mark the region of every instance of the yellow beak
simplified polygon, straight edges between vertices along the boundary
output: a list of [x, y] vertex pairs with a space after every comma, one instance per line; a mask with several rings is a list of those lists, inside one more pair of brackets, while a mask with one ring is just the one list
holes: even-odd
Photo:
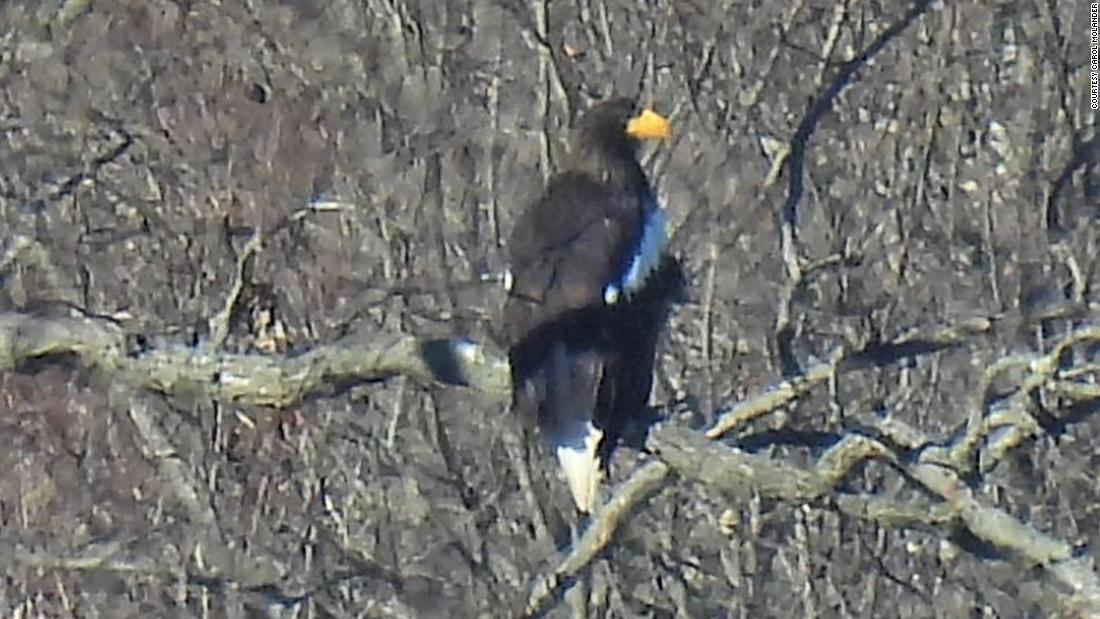
[[645, 109], [637, 117], [633, 118], [627, 123], [626, 134], [632, 138], [639, 140], [650, 139], [663, 139], [668, 137], [671, 131], [669, 122], [663, 117], [649, 109]]

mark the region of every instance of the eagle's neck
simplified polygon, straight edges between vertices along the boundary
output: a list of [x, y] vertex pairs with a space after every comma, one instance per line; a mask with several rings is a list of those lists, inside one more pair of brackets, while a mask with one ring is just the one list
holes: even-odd
[[650, 195], [648, 180], [636, 158], [636, 144], [624, 136], [612, 136], [581, 132], [577, 137], [571, 156], [570, 169], [590, 175], [600, 182], [609, 184], [618, 188], [635, 192], [646, 197]]

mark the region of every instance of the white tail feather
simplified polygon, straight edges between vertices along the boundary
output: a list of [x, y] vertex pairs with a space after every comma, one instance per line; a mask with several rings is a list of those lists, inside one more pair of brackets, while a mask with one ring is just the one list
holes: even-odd
[[584, 513], [590, 513], [596, 507], [602, 476], [602, 470], [597, 452], [603, 433], [589, 423], [580, 446], [561, 445], [557, 447], [556, 454], [578, 510]]

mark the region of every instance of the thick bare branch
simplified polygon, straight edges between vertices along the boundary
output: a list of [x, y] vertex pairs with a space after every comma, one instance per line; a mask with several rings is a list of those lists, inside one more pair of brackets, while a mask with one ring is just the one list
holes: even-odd
[[[1046, 388], [1077, 401], [1093, 398], [1090, 377], [1062, 363], [1071, 346], [1100, 340], [1100, 328], [1082, 328], [1065, 336], [1045, 355], [1009, 357], [990, 366], [963, 433], [949, 445], [891, 416], [879, 416], [873, 423], [878, 431], [906, 449], [920, 450], [917, 459], [900, 460], [884, 443], [858, 434], [845, 434], [808, 469], [764, 455], [734, 449], [711, 440], [752, 419], [778, 410], [844, 371], [869, 361], [880, 362], [884, 346], [894, 348], [885, 357], [918, 354], [952, 345], [988, 328], [988, 320], [912, 333], [886, 345], [838, 349], [829, 360], [730, 410], [705, 434], [665, 424], [654, 429], [646, 445], [661, 459], [639, 469], [596, 514], [577, 544], [532, 589], [526, 611], [534, 615], [612, 542], [616, 530], [634, 509], [665, 484], [671, 470], [682, 477], [738, 497], [758, 495], [795, 503], [828, 499], [844, 513], [890, 526], [927, 528], [946, 532], [960, 527], [1028, 565], [1040, 566], [1068, 591], [1066, 607], [1100, 613], [1100, 584], [1089, 560], [1074, 558], [1070, 544], [1045, 534], [980, 500], [961, 479], [969, 455], [980, 449], [985, 462], [992, 463], [1039, 430], [1029, 410], [1035, 390]], [[507, 359], [495, 349], [460, 340], [424, 340], [401, 334], [354, 335], [294, 357], [223, 353], [212, 346], [162, 348], [135, 355], [127, 355], [123, 330], [108, 320], [89, 318], [50, 319], [0, 313], [0, 370], [13, 369], [34, 358], [71, 354], [138, 387], [169, 393], [197, 390], [217, 400], [286, 407], [309, 394], [327, 391], [333, 382], [374, 380], [400, 374], [424, 381], [466, 386], [496, 401], [505, 401], [510, 390]], [[891, 463], [941, 501], [912, 503], [878, 496], [835, 492], [834, 488], [868, 458]], [[1016, 380], [1015, 392], [992, 407], [987, 404], [992, 382], [1007, 372]], [[57, 564], [79, 569], [84, 563], [65, 560]], [[140, 428], [150, 427], [148, 418], [135, 419]], [[151, 446], [164, 442], [146, 437]], [[199, 523], [210, 518], [197, 513]]]
[[502, 402], [511, 391], [507, 360], [488, 346], [461, 340], [433, 339], [427, 340], [400, 334], [356, 334], [297, 356], [274, 356], [226, 353], [211, 346], [171, 346], [133, 355], [126, 354], [125, 333], [111, 321], [93, 318], [48, 319], [9, 313], [0, 315], [0, 370], [13, 369], [34, 358], [65, 354], [76, 354], [86, 365], [103, 368], [132, 385], [165, 393], [198, 392], [221, 401], [280, 407], [288, 406], [309, 395], [330, 391], [333, 384], [375, 380], [402, 374], [427, 382], [463, 385]]

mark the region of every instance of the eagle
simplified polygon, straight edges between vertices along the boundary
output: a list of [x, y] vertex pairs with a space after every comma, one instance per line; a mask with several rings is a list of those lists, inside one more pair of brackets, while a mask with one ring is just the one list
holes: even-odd
[[567, 165], [549, 180], [542, 195], [518, 217], [507, 246], [509, 268], [502, 326], [512, 371], [513, 410], [535, 424], [559, 462], [578, 511], [588, 514], [595, 508], [610, 454], [627, 428], [647, 419], [658, 338], [679, 281], [679, 264], [666, 253], [666, 217], [636, 155], [642, 141], [663, 139], [670, 135], [670, 122], [652, 110], [639, 108], [633, 99], [616, 98], [594, 104], [575, 124]]

